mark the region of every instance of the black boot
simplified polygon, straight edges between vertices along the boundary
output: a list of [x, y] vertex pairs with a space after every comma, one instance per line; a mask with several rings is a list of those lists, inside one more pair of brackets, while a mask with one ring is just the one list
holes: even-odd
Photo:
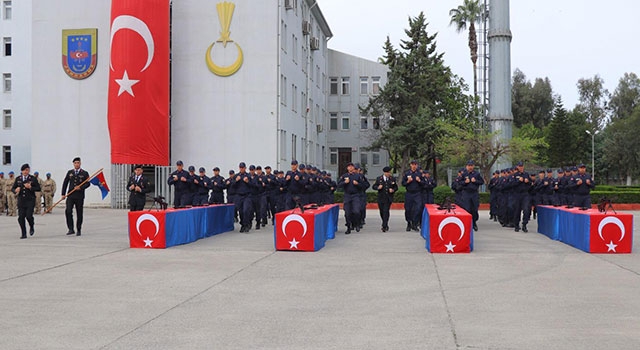
[[517, 232], [519, 232], [520, 231], [520, 227], [519, 226], [515, 226], [515, 227], [514, 231]]
[[528, 232], [527, 225], [525, 224], [523, 224], [522, 229], [522, 231], [526, 233]]
[[409, 232], [412, 230], [412, 226], [411, 223], [407, 223], [406, 231]]

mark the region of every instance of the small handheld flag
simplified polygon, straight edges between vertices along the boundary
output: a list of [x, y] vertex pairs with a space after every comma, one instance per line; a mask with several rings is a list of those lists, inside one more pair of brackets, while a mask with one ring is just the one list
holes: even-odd
[[100, 172], [99, 174], [90, 180], [90, 183], [96, 186], [98, 186], [102, 193], [102, 201], [107, 196], [110, 190], [106, 182], [103, 172]]

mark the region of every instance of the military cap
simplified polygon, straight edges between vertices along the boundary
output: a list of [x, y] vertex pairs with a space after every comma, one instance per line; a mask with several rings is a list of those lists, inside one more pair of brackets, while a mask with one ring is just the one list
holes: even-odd
[[181, 167], [183, 165], [183, 161], [179, 160], [176, 162], [176, 165], [180, 165]]
[[298, 161], [296, 160], [292, 160], [291, 163], [291, 165], [298, 165]]
[[391, 171], [391, 167], [390, 166], [386, 166], [381, 170], [384, 172], [389, 172]]
[[411, 160], [410, 164], [418, 164], [417, 160], [413, 159], [414, 160]]
[[23, 171], [30, 168], [29, 164], [27, 163], [23, 164], [21, 167], [21, 171]]
[[235, 171], [233, 170], [229, 170], [229, 174], [235, 174]]
[[578, 168], [586, 168], [586, 165], [582, 163], [581, 162], [578, 166]]
[[558, 168], [557, 171], [559, 173], [563, 172], [563, 169], [562, 168]]
[[302, 170], [306, 168], [304, 164], [300, 164], [299, 166], [300, 167], [298, 168]]
[[11, 171], [7, 174], [12, 175], [14, 174], [14, 171]]
[[51, 173], [47, 172], [49, 173], [46, 173], [46, 176], [51, 176]]
[[142, 168], [142, 165], [140, 164], [135, 164], [134, 167], [134, 169]]
[[199, 172], [203, 173], [204, 171], [205, 173], [205, 168], [204, 167], [200, 167], [199, 170]]
[[544, 170], [540, 170], [539, 173], [543, 174], [546, 172]]
[[352, 166], [354, 166], [354, 163], [350, 162], [348, 162], [347, 165], [347, 167]]
[[0, 171], [0, 175], [4, 175], [4, 172]]
[[191, 173], [191, 171], [195, 171], [195, 167], [192, 165], [188, 167], [188, 169]]
[[34, 175], [39, 175], [39, 173], [40, 172], [36, 171], [35, 170]]
[[249, 167], [249, 170], [255, 170], [255, 165], [251, 164]]
[[521, 161], [519, 162], [518, 162], [516, 166], [523, 166], [523, 162]]
[[548, 173], [552, 173], [554, 171], [550, 168], [549, 168], [545, 171]]
[[215, 167], [214, 166], [213, 171], [220, 171], [219, 167]]
[[267, 169], [271, 169], [271, 168], [268, 164], [267, 167], [266, 165], [264, 169], [266, 170]]
[[465, 164], [468, 165], [475, 165], [475, 164], [474, 160], [470, 160]]
[[256, 170], [262, 170], [262, 168], [259, 164], [257, 167], [256, 165]]
[[244, 162], [240, 162], [239, 164], [239, 168], [246, 168], [246, 164]]

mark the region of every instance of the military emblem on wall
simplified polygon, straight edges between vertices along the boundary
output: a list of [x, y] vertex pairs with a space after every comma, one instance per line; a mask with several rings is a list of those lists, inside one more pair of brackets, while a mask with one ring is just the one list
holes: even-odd
[[62, 63], [65, 73], [74, 79], [84, 79], [90, 76], [95, 70], [97, 62], [97, 28], [84, 29], [62, 30]]
[[[208, 69], [215, 74], [222, 77], [227, 77], [232, 75], [239, 70], [243, 63], [243, 51], [236, 41], [230, 38], [230, 28], [235, 6], [235, 4], [226, 1], [217, 4], [216, 6], [220, 23], [220, 38], [209, 46], [206, 51], [205, 58]], [[212, 57], [212, 50], [216, 43], [222, 43], [223, 47], [226, 48], [229, 42], [234, 43], [237, 51], [237, 58], [233, 63], [227, 66], [221, 66], [215, 63]]]

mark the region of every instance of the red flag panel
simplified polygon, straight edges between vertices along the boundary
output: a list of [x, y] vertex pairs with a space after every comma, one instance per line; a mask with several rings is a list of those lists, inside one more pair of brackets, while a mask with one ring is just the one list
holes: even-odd
[[132, 248], [166, 248], [166, 231], [165, 224], [166, 212], [162, 211], [155, 211], [153, 212], [147, 211], [128, 212], [130, 246]]
[[110, 66], [108, 104], [108, 122], [111, 141], [111, 163], [132, 164], [137, 163], [159, 165], [169, 165], [169, 0], [113, 0], [111, 11]]

